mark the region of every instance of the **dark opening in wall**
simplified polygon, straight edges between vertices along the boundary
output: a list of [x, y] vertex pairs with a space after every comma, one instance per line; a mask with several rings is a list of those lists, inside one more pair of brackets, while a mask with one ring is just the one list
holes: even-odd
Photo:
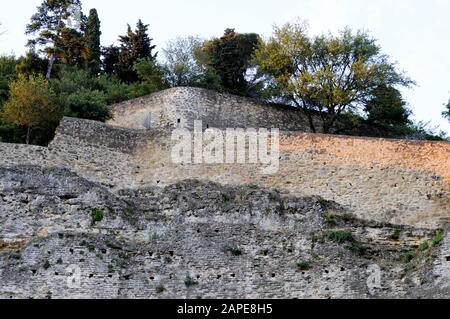
[[210, 126], [209, 125], [208, 123], [206, 126], [206, 127], [208, 130]]
[[181, 119], [177, 119], [177, 123], [180, 124], [181, 123]]
[[447, 256], [446, 259], [447, 262], [450, 262], [450, 256]]

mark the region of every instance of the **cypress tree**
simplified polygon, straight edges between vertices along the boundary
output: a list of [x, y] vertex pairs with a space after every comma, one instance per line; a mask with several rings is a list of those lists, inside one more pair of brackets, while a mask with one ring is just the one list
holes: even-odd
[[91, 9], [88, 18], [85, 29], [85, 33], [86, 51], [87, 54], [86, 59], [87, 65], [94, 75], [100, 73], [101, 57], [101, 49], [100, 38], [102, 34], [100, 29], [101, 23], [96, 9]]

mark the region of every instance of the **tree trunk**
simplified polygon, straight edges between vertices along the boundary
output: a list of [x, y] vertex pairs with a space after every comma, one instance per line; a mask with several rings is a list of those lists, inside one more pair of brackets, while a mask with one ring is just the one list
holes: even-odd
[[32, 127], [28, 126], [27, 129], [26, 144], [29, 145], [31, 132], [31, 128]]
[[55, 59], [55, 58], [54, 54], [51, 54], [48, 65], [48, 67], [46, 75], [46, 79], [47, 81], [50, 80], [53, 66]]

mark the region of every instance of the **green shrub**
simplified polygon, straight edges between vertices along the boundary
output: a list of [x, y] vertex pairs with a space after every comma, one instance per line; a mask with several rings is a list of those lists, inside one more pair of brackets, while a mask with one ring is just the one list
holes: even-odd
[[350, 251], [359, 256], [361, 256], [365, 255], [368, 249], [368, 247], [360, 243], [360, 242], [355, 241], [346, 247], [349, 251]]
[[91, 211], [92, 226], [93, 224], [94, 226], [97, 222], [101, 222], [103, 219], [104, 218], [104, 214], [103, 210], [99, 209], [100, 208], [96, 208]]
[[399, 240], [401, 235], [401, 229], [399, 228], [395, 228], [393, 232], [390, 236], [389, 239], [394, 240]]
[[329, 240], [333, 241], [339, 244], [342, 244], [348, 242], [355, 242], [355, 239], [352, 233], [348, 231], [340, 230], [330, 230], [325, 233], [325, 238]]
[[304, 271], [311, 269], [312, 265], [312, 262], [308, 260], [306, 261], [302, 261], [297, 263], [297, 266], [299, 270]]
[[237, 246], [226, 246], [225, 248], [225, 252], [230, 253], [235, 256], [241, 256], [243, 253], [241, 248]]
[[428, 240], [423, 242], [419, 245], [418, 250], [420, 251], [424, 251], [430, 248], [430, 243]]
[[441, 230], [436, 230], [435, 234], [432, 240], [432, 243], [434, 247], [435, 247], [441, 244], [441, 243], [444, 239], [444, 236]]
[[335, 226], [337, 224], [336, 220], [336, 216], [332, 213], [330, 212], [326, 212], [324, 217], [326, 224], [328, 224], [330, 226]]
[[416, 254], [412, 252], [408, 252], [404, 254], [400, 257], [400, 259], [403, 263], [408, 264], [413, 261], [416, 257]]

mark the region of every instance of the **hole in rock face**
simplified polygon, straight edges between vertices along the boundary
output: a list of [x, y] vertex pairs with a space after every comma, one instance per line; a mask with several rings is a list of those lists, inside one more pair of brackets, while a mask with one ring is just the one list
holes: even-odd
[[94, 276], [95, 275], [91, 274], [90, 273], [89, 278], [93, 278]]
[[221, 279], [221, 277], [223, 276], [219, 275], [218, 274], [217, 279]]
[[450, 262], [450, 256], [447, 256], [446, 259], [447, 262]]
[[232, 278], [235, 278], [236, 276], [233, 272], [231, 275]]

